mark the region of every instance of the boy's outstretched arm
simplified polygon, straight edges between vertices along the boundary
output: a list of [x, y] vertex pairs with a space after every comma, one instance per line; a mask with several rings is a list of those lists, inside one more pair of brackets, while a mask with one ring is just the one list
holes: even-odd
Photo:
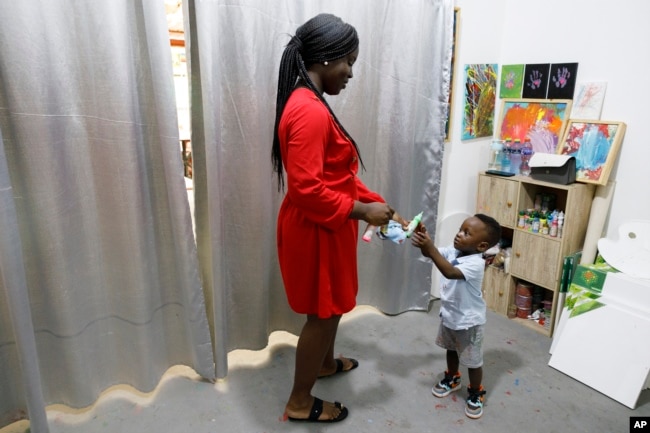
[[448, 279], [464, 279], [464, 275], [458, 268], [454, 266], [444, 257], [440, 253], [433, 243], [429, 235], [423, 227], [423, 230], [417, 231], [412, 234], [412, 244], [420, 249], [423, 255], [432, 259], [433, 262], [444, 277]]

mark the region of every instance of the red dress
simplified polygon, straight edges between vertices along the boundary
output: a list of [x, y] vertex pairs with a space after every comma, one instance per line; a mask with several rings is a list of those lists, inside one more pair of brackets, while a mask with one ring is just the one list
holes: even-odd
[[311, 90], [299, 87], [291, 95], [285, 107], [278, 129], [283, 163], [287, 176], [287, 193], [279, 210], [277, 230], [277, 246], [280, 267], [289, 304], [294, 311], [303, 314], [314, 314], [323, 319], [348, 312], [355, 306], [358, 288], [357, 265], [358, 221], [349, 218], [355, 200], [366, 202], [385, 202], [381, 196], [369, 190], [357, 176], [358, 168], [357, 154], [353, 145], [342, 132], [330, 114], [327, 108]]

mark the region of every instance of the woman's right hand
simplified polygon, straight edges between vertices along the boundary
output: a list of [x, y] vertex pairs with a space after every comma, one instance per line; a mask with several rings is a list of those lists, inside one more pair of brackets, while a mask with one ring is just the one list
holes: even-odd
[[379, 226], [386, 225], [392, 218], [394, 211], [388, 204], [380, 202], [365, 203], [357, 202], [355, 205], [352, 216], [358, 216], [358, 219], [362, 219], [372, 225]]

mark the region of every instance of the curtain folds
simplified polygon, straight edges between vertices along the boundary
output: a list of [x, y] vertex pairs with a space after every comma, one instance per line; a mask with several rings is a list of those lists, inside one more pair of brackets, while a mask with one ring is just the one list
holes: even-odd
[[[358, 144], [367, 170], [360, 175], [368, 186], [382, 194], [397, 211], [409, 218], [423, 210], [425, 225], [435, 229], [450, 76], [452, 40], [453, 6], [452, 0], [413, 0], [397, 2], [386, 0], [312, 0], [308, 1], [222, 0], [211, 1], [185, 0], [186, 42], [191, 79], [192, 135], [197, 242], [213, 338], [218, 378], [227, 375], [227, 353], [236, 348], [259, 349], [266, 345], [269, 332], [280, 329], [298, 333], [303, 320], [288, 309], [277, 264], [275, 237], [276, 214], [282, 196], [277, 190], [270, 159], [279, 62], [283, 49], [298, 26], [319, 12], [332, 12], [357, 28], [361, 43], [352, 81], [344, 92], [327, 100]], [[389, 314], [427, 309], [430, 301], [431, 265], [411, 244], [398, 245], [376, 239], [359, 247], [359, 303], [372, 305]]]
[[[33, 433], [47, 433], [46, 404], [88, 407], [111, 385], [128, 384], [141, 391], [152, 391], [168, 367], [187, 364], [207, 379], [227, 376], [227, 352], [237, 348], [258, 349], [266, 347], [271, 331], [299, 332], [304, 319], [287, 306], [276, 256], [275, 225], [281, 194], [277, 191], [270, 160], [278, 67], [282, 51], [296, 27], [319, 12], [332, 12], [358, 28], [362, 48], [349, 86], [340, 96], [327, 98], [360, 147], [366, 169], [361, 178], [408, 219], [423, 210], [427, 227], [435, 228], [452, 47], [453, 0], [273, 0], [184, 0], [186, 40], [190, 79], [196, 236], [195, 241], [180, 152], [171, 58], [164, 5], [160, 0], [85, 2], [70, 0], [25, 0], [0, 3], [0, 366], [0, 426], [29, 417]], [[359, 303], [374, 306], [389, 314], [429, 308], [431, 267], [410, 244], [398, 245], [377, 239], [359, 246]]]
[[45, 404], [60, 403], [75, 407], [90, 406], [103, 390], [114, 384], [129, 384], [142, 391], [152, 391], [169, 366], [186, 364], [208, 379], [214, 377], [214, 362], [180, 153], [171, 59], [164, 5], [158, 1], [77, 2], [72, 0], [20, 1], [0, 4], [0, 129], [2, 133], [0, 169], [1, 218], [0, 261], [0, 425], [29, 416], [33, 433], [48, 431], [43, 422]]

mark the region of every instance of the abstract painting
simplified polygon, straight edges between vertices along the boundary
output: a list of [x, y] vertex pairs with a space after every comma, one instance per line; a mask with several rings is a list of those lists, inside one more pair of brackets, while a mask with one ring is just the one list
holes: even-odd
[[456, 74], [456, 53], [458, 44], [457, 41], [459, 29], [460, 15], [460, 8], [454, 7], [454, 14], [452, 44], [450, 76], [450, 80], [448, 102], [448, 107], [447, 116], [445, 122], [445, 142], [449, 142], [451, 139], [451, 128], [453, 112], [453, 93]]
[[596, 120], [600, 119], [607, 83], [605, 82], [586, 82], [577, 84], [577, 89], [571, 114], [571, 119], [585, 119]]
[[463, 117], [463, 126], [461, 139], [464, 140], [490, 136], [493, 136], [494, 118], [494, 110], [496, 101], [497, 69], [498, 65], [494, 64], [471, 64], [465, 66], [465, 99]]
[[498, 132], [498, 138], [502, 140], [514, 140], [518, 139], [522, 142], [529, 139], [535, 152], [546, 153], [556, 153], [557, 144], [562, 136], [572, 105], [572, 100], [518, 99], [503, 99]]
[[578, 66], [578, 63], [564, 63], [560, 64], [552, 64], [550, 70], [550, 76], [546, 99], [573, 99], [576, 82]]
[[542, 99], [546, 98], [549, 80], [549, 76], [550, 64], [526, 64], [524, 72], [524, 84], [522, 92], [522, 98]]
[[626, 127], [625, 123], [614, 121], [576, 121], [570, 120], [562, 139], [562, 143], [558, 148], [557, 153], [576, 157], [576, 181], [601, 185], [606, 185], [611, 171], [621, 146]]
[[513, 65], [503, 65], [501, 69], [499, 98], [521, 98], [524, 76], [524, 64], [515, 64]]

